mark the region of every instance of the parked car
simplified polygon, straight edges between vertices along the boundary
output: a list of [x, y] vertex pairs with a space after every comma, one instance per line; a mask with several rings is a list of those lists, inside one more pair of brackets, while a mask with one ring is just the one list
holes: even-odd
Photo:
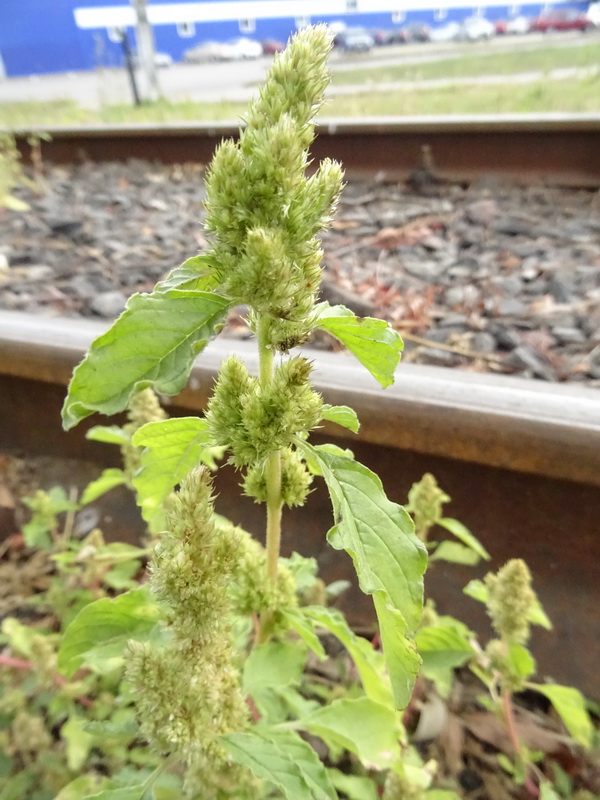
[[508, 20], [499, 20], [495, 22], [495, 31], [497, 35], [504, 35], [515, 34], [522, 35], [528, 33], [530, 28], [531, 22], [526, 16], [518, 16]]
[[[157, 68], [165, 68], [171, 66], [173, 63], [173, 59], [171, 55], [167, 53], [163, 52], [155, 52], [154, 57], [154, 63]], [[132, 53], [132, 62], [135, 67], [139, 66], [139, 61], [137, 53]]]
[[430, 30], [429, 39], [431, 42], [440, 43], [454, 41], [458, 38], [461, 28], [460, 24], [456, 22], [451, 22], [444, 25]]
[[227, 45], [230, 50], [232, 60], [255, 59], [260, 57], [263, 53], [262, 45], [258, 41], [243, 37], [239, 37], [228, 42]]
[[371, 32], [377, 46], [400, 44], [406, 44], [409, 40], [409, 34], [405, 28], [398, 28], [394, 29], [378, 29]]
[[402, 32], [403, 32], [407, 42], [426, 42], [430, 40], [430, 29], [428, 25], [424, 23], [410, 23], [402, 28]]
[[215, 61], [222, 61], [231, 60], [231, 56], [229, 46], [221, 42], [213, 41], [207, 41], [201, 43], [190, 49], [184, 52], [183, 59], [184, 63], [199, 63]]
[[475, 41], [488, 40], [494, 37], [496, 32], [494, 24], [488, 20], [482, 17], [473, 16], [466, 19], [462, 22], [457, 36], [457, 40], [462, 41]]
[[395, 30], [383, 29], [378, 29], [370, 32], [374, 39], [375, 45], [380, 46], [384, 46], [393, 44], [395, 35], [397, 33]]
[[532, 21], [530, 29], [533, 32], [564, 31], [587, 31], [596, 27], [593, 22], [586, 14], [575, 9], [556, 10], [555, 11], [540, 15]]
[[594, 26], [595, 27], [600, 27], [600, 2], [591, 3], [587, 10], [586, 15], [587, 17]]
[[345, 51], [361, 51], [365, 52], [370, 50], [374, 46], [375, 41], [372, 35], [364, 28], [348, 28], [336, 35], [334, 42], [338, 46]]
[[262, 48], [263, 54], [269, 55], [273, 55], [277, 53], [283, 52], [285, 48], [285, 44], [280, 41], [272, 39], [267, 39], [262, 41]]

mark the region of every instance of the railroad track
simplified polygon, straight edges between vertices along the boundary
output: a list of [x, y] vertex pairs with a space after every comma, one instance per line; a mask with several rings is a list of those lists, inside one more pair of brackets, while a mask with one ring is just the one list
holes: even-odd
[[[483, 176], [526, 183], [542, 180], [553, 184], [597, 188], [600, 184], [600, 114], [544, 114], [421, 118], [368, 118], [360, 120], [321, 120], [312, 153], [316, 161], [326, 156], [341, 160], [349, 176], [371, 178], [376, 175], [393, 180], [405, 178], [423, 166], [424, 147], [432, 160], [435, 176], [443, 180], [468, 181]], [[56, 163], [70, 163], [81, 158], [93, 161], [125, 160], [133, 157], [170, 163], [195, 162], [208, 163], [216, 146], [223, 137], [236, 136], [239, 122], [226, 123], [106, 126], [90, 128], [47, 128], [42, 131], [51, 135], [51, 140], [39, 143], [42, 158]], [[18, 142], [24, 159], [31, 159], [30, 131], [18, 135]]]
[[[327, 402], [353, 405], [363, 423], [358, 437], [344, 438], [336, 428], [323, 431], [380, 474], [390, 498], [405, 503], [409, 487], [429, 470], [454, 500], [447, 513], [463, 521], [480, 537], [493, 556], [492, 564], [475, 569], [437, 563], [428, 588], [440, 608], [455, 613], [478, 630], [486, 625], [481, 607], [460, 594], [465, 582], [512, 557], [525, 557], [533, 572], [536, 588], [556, 628], [553, 634], [536, 631], [534, 645], [541, 671], [598, 697], [596, 664], [600, 662], [600, 605], [597, 601], [597, 565], [600, 560], [600, 401], [593, 389], [406, 364], [399, 367], [396, 384], [383, 393], [345, 354], [313, 352], [315, 383]], [[350, 176], [401, 178], [420, 172], [424, 147], [432, 157], [436, 179], [469, 181], [481, 177], [597, 188], [600, 184], [600, 115], [547, 115], [542, 118], [485, 118], [321, 123], [313, 152], [314, 159], [330, 156], [342, 160]], [[60, 428], [60, 409], [71, 372], [104, 324], [83, 320], [42, 318], [0, 311], [0, 452], [43, 458], [40, 476], [49, 486], [62, 481], [79, 485], [91, 472], [119, 463], [115, 449], [85, 439], [86, 422], [67, 435]], [[191, 161], [207, 163], [221, 137], [237, 134], [234, 124], [50, 130], [51, 141], [40, 141], [42, 159], [54, 162], [125, 160], [134, 157], [172, 163]], [[309, 497], [306, 514], [286, 514], [284, 547], [316, 556], [328, 581], [350, 576], [353, 570], [344, 557], [324, 544], [324, 535], [330, 524], [330, 504], [322, 487]], [[168, 403], [173, 416], [203, 410], [222, 356], [233, 350], [253, 361], [247, 342], [218, 340], [205, 351], [195, 368], [189, 388]], [[238, 494], [236, 475], [227, 467], [218, 473], [219, 510], [258, 534], [263, 529], [262, 510]], [[118, 489], [101, 501], [99, 514], [113, 536], [133, 536], [142, 531], [131, 498]], [[372, 604], [356, 591], [345, 597], [346, 610], [357, 625], [370, 624]], [[25, 159], [32, 157], [26, 133], [17, 138]]]

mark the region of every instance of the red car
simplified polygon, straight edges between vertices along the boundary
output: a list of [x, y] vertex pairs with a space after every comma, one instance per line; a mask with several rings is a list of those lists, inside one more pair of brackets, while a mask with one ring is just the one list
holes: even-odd
[[273, 55], [284, 51], [285, 47], [284, 43], [277, 40], [271, 39], [267, 39], [262, 42], [263, 54], [269, 55]]
[[559, 31], [587, 31], [593, 29], [595, 26], [585, 14], [576, 10], [568, 10], [556, 11], [541, 15], [532, 21], [530, 31], [535, 32], [547, 32], [552, 30]]

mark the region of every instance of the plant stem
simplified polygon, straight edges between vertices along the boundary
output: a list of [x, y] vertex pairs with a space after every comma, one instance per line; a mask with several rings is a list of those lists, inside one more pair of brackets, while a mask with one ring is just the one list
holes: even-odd
[[[267, 566], [267, 578], [274, 585], [277, 579], [277, 571], [280, 547], [282, 506], [281, 497], [281, 460], [280, 451], [270, 454], [266, 466], [267, 523], [266, 538]], [[259, 317], [258, 324], [259, 368], [259, 379], [261, 388], [265, 388], [273, 381], [274, 367], [273, 349], [269, 339], [270, 320], [266, 314]]]
[[522, 756], [521, 745], [518, 734], [512, 704], [512, 694], [509, 690], [505, 689], [502, 692], [502, 708], [510, 740], [516, 755], [519, 759]]

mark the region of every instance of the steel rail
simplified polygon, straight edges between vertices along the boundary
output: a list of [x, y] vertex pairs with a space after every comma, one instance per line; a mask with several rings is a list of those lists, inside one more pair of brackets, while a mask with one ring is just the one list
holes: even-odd
[[[554, 184], [596, 188], [600, 185], [600, 114], [542, 114], [538, 115], [499, 115], [348, 119], [322, 119], [317, 127], [318, 135], [311, 151], [316, 161], [327, 156], [341, 160], [349, 176], [401, 180], [422, 168], [424, 147], [428, 149], [436, 177], [443, 180], [471, 181], [482, 176], [525, 183], [542, 181]], [[170, 163], [208, 163], [221, 138], [237, 136], [239, 122], [201, 123], [145, 124], [85, 127], [49, 127], [37, 132], [51, 135], [50, 141], [39, 140], [42, 158], [55, 163], [72, 163], [80, 160], [103, 161], [124, 161], [132, 157]], [[34, 130], [17, 133], [18, 144], [25, 160], [32, 158], [29, 137]]]
[[[597, 665], [600, 661], [600, 603], [596, 601], [600, 541], [597, 524], [600, 511], [600, 401], [597, 393], [584, 387], [540, 383], [518, 378], [476, 374], [410, 364], [400, 365], [395, 385], [383, 391], [349, 355], [307, 351], [314, 363], [314, 382], [327, 402], [354, 406], [363, 425], [357, 437], [332, 424], [323, 431], [380, 475], [390, 499], [404, 503], [411, 484], [429, 470], [453, 499], [449, 512], [476, 532], [495, 560], [474, 569], [437, 562], [427, 585], [439, 608], [458, 615], [467, 624], [487, 636], [483, 610], [460, 592], [468, 580], [517, 556], [528, 560], [538, 593], [556, 628], [552, 634], [535, 634], [533, 646], [541, 673], [577, 687], [598, 700]], [[0, 310], [0, 452], [40, 457], [45, 466], [44, 485], [85, 486], [101, 466], [119, 466], [118, 449], [85, 439], [85, 431], [99, 420], [92, 417], [67, 434], [60, 428], [60, 409], [71, 374], [92, 340], [107, 328], [104, 322], [35, 316]], [[318, 485], [300, 514], [287, 511], [284, 520], [284, 554], [294, 549], [317, 558], [324, 580], [352, 579], [351, 561], [325, 544], [324, 535], [331, 523], [331, 509], [324, 487]], [[252, 342], [221, 338], [208, 346], [195, 365], [187, 390], [167, 401], [170, 415], [182, 415], [204, 408], [222, 357], [236, 352], [257, 368]], [[258, 535], [263, 528], [262, 508], [239, 495], [239, 476], [228, 466], [217, 472], [218, 511]], [[139, 515], [126, 491], [117, 489], [95, 502], [101, 524], [111, 536], [130, 542], [142, 532]], [[370, 599], [354, 590], [341, 602], [354, 625], [370, 625], [373, 613]], [[571, 654], [584, 652], [587, 658], [573, 658]]]
[[[584, 387], [562, 384], [545, 384], [507, 376], [471, 373], [421, 365], [403, 364], [396, 383], [384, 392], [349, 355], [309, 351], [314, 366], [313, 381], [328, 403], [352, 405], [362, 422], [359, 441], [517, 471], [600, 486], [600, 401], [597, 393]], [[17, 312], [0, 311], [0, 374], [66, 386], [74, 367], [80, 362], [92, 340], [107, 328], [99, 322], [61, 318], [42, 318]], [[221, 338], [211, 343], [194, 366], [189, 387], [167, 402], [177, 408], [199, 412], [204, 409], [221, 361], [230, 353], [239, 353], [256, 372], [255, 348], [251, 342]], [[329, 434], [340, 436], [340, 428], [329, 424], [324, 427]]]

